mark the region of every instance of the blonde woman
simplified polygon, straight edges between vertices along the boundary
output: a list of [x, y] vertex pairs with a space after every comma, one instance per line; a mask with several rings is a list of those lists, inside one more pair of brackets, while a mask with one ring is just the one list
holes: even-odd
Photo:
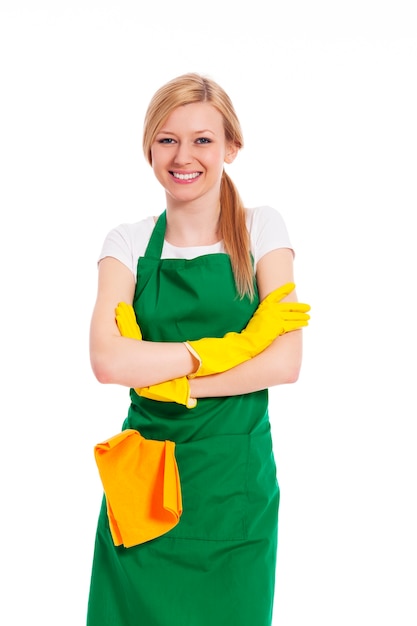
[[[186, 74], [170, 81], [156, 92], [148, 107], [144, 125], [143, 150], [166, 196], [160, 215], [117, 227], [106, 236], [99, 262], [98, 293], [91, 324], [90, 352], [93, 371], [100, 382], [130, 386], [130, 407], [122, 431], [137, 432], [147, 441], [174, 442], [182, 493], [183, 510], [178, 521], [168, 532], [130, 546], [116, 545], [109, 526], [109, 507], [104, 498], [98, 524], [87, 618], [88, 626], [269, 626], [272, 620], [279, 495], [268, 413], [268, 387], [297, 381], [302, 359], [302, 327], [308, 325], [307, 305], [298, 305], [293, 282], [293, 252], [282, 216], [270, 206], [246, 209], [223, 164], [232, 164], [243, 144], [241, 128], [230, 98], [215, 81], [196, 74]], [[122, 302], [134, 312], [137, 333], [124, 330]]]

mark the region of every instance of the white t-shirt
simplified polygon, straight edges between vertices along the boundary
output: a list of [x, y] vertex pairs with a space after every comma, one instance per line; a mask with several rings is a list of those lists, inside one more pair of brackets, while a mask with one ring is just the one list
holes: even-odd
[[[117, 259], [129, 268], [136, 279], [137, 266], [139, 257], [143, 257], [155, 224], [154, 216], [150, 216], [138, 222], [129, 224], [122, 224], [111, 230], [105, 239], [100, 255], [99, 260], [109, 256]], [[274, 208], [266, 206], [246, 209], [246, 222], [250, 237], [250, 245], [256, 270], [257, 263], [264, 255], [274, 249], [287, 248], [293, 250], [290, 241], [286, 226], [280, 213]], [[162, 250], [161, 258], [180, 259], [192, 259], [202, 255], [221, 253], [225, 252], [222, 241], [209, 246], [183, 247], [174, 246], [165, 241]]]

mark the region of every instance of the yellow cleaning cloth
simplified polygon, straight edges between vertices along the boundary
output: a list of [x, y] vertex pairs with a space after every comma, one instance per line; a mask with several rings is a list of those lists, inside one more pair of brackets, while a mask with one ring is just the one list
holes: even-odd
[[182, 511], [182, 501], [180, 479], [175, 456], [175, 443], [170, 441], [161, 441], [145, 439], [137, 430], [128, 429], [95, 446], [94, 451], [95, 457], [106, 498], [107, 510], [112, 537], [115, 545], [123, 545], [127, 548], [148, 541], [165, 533], [178, 524]]

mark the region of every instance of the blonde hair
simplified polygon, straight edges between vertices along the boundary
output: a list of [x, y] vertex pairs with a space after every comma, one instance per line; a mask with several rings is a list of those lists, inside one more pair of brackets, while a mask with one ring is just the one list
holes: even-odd
[[[208, 102], [219, 111], [223, 118], [226, 141], [232, 143], [239, 149], [243, 147], [243, 137], [239, 121], [230, 98], [222, 88], [213, 80], [195, 73], [188, 73], [173, 79], [160, 88], [154, 95], [149, 105], [145, 116], [143, 136], [143, 150], [146, 158], [152, 166], [151, 147], [159, 130], [172, 111], [179, 106], [199, 102]], [[219, 233], [223, 240], [225, 249], [229, 255], [237, 289], [241, 297], [248, 295], [252, 300], [254, 293], [254, 275], [250, 250], [249, 234], [247, 230], [244, 206], [236, 187], [227, 173], [223, 169], [220, 192], [220, 206]]]

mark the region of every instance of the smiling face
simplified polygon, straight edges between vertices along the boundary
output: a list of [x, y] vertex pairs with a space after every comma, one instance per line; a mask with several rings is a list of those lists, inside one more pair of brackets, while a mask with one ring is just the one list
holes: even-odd
[[151, 146], [152, 166], [156, 177], [165, 190], [167, 199], [167, 206], [171, 207], [190, 203], [194, 205], [198, 202], [202, 206], [218, 206], [220, 194], [220, 186], [224, 163], [231, 163], [237, 154], [238, 148], [226, 141], [222, 114], [208, 102], [199, 102], [180, 106], [172, 111], [159, 130]]

